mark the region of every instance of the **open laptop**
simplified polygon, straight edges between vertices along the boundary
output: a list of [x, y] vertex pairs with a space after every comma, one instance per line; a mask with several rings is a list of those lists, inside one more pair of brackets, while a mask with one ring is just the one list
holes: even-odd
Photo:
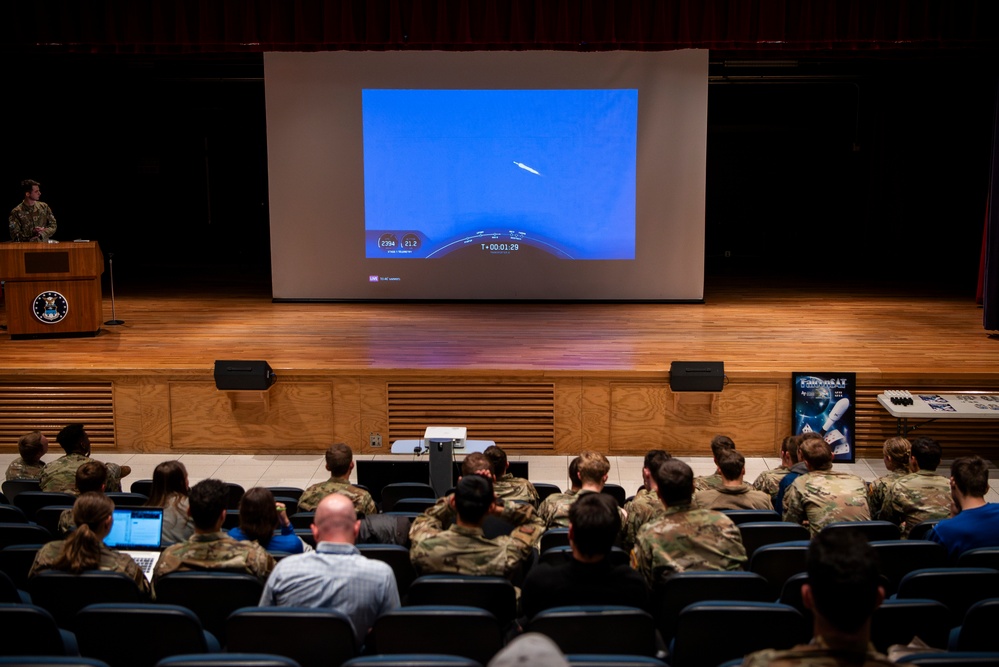
[[143, 571], [147, 579], [151, 579], [153, 568], [160, 557], [163, 519], [163, 509], [152, 507], [115, 507], [113, 514], [113, 524], [110, 532], [103, 542], [111, 548], [131, 556]]

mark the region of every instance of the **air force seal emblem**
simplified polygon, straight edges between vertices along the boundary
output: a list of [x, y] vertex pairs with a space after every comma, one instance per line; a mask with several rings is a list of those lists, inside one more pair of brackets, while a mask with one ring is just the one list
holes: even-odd
[[66, 316], [68, 312], [68, 302], [62, 294], [52, 291], [47, 291], [38, 295], [33, 302], [33, 312], [36, 318], [40, 321], [47, 324], [54, 324], [63, 320]]

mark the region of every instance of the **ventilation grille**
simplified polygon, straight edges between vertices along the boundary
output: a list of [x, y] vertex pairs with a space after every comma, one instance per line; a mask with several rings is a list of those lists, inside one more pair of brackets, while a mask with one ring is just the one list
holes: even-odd
[[30, 431], [39, 430], [50, 438], [50, 451], [55, 448], [57, 455], [59, 449], [54, 440], [55, 435], [68, 423], [84, 423], [94, 449], [115, 448], [115, 435], [113, 400], [113, 387], [111, 382], [93, 383], [37, 384], [0, 384], [0, 441], [5, 445], [15, 445], [20, 436]]
[[438, 383], [388, 383], [389, 434], [392, 441], [399, 439], [420, 439], [428, 426], [463, 426], [468, 428], [468, 439], [493, 441], [504, 448], [542, 450], [554, 449], [554, 384], [470, 384]]

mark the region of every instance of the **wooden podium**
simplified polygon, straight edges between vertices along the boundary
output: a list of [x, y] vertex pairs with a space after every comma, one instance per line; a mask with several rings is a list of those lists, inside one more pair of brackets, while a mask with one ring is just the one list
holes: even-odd
[[103, 304], [100, 277], [104, 270], [102, 253], [96, 241], [48, 243], [29, 242], [21, 243], [0, 243], [0, 280], [4, 281], [8, 331], [13, 339], [79, 336], [96, 336], [100, 331]]

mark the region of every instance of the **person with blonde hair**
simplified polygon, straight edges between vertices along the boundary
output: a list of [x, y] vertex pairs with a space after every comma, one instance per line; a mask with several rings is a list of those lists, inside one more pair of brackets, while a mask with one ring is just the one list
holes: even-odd
[[152, 488], [146, 506], [163, 508], [162, 545], [166, 546], [185, 541], [194, 533], [194, 525], [189, 513], [188, 488], [188, 475], [185, 466], [180, 461], [171, 460], [159, 463], [153, 471]]
[[909, 465], [911, 448], [911, 444], [905, 437], [895, 436], [886, 440], [883, 447], [884, 463], [887, 473], [873, 480], [868, 487], [868, 501], [872, 518], [877, 519], [883, 519], [882, 512], [888, 488], [898, 479], [910, 472]]
[[110, 532], [113, 521], [114, 502], [101, 492], [88, 492], [80, 495], [73, 505], [73, 518], [77, 527], [65, 540], [51, 541], [40, 548], [29, 572], [29, 578], [45, 570], [58, 570], [75, 574], [95, 570], [119, 572], [134, 580], [143, 597], [151, 597], [151, 588], [143, 572], [130, 556], [111, 549], [104, 544], [103, 540]]
[[39, 431], [33, 431], [20, 437], [18, 441], [18, 451], [20, 456], [9, 464], [5, 476], [6, 480], [27, 479], [40, 479], [45, 463], [40, 460], [47, 453], [49, 443], [47, 437]]

